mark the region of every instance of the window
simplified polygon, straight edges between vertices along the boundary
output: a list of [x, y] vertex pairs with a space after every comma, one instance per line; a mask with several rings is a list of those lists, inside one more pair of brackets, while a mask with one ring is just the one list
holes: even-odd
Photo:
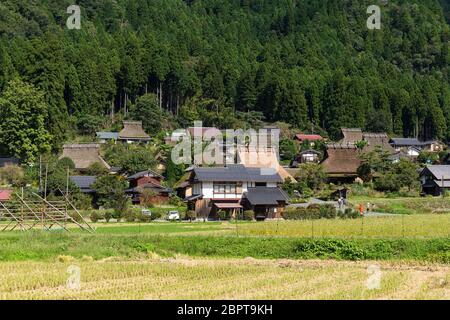
[[263, 182], [256, 182], [255, 185], [256, 187], [261, 186], [265, 186], [263, 187], [267, 186], [267, 183]]
[[237, 184], [232, 182], [214, 182], [213, 189], [215, 194], [236, 194], [237, 188]]

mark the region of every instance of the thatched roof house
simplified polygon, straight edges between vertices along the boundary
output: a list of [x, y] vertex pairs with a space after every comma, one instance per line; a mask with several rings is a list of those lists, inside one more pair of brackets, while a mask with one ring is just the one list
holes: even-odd
[[342, 144], [354, 144], [359, 141], [363, 140], [363, 134], [361, 129], [359, 128], [341, 128], [341, 131], [343, 135], [343, 139], [339, 142]]
[[63, 146], [63, 152], [60, 159], [66, 157], [71, 159], [74, 163], [76, 169], [82, 171], [87, 169], [94, 163], [99, 163], [109, 170], [111, 168], [100, 155], [100, 148], [99, 144], [67, 144]]
[[141, 121], [123, 121], [124, 128], [119, 132], [119, 135], [118, 139], [129, 143], [136, 142], [146, 142], [150, 140], [150, 136], [143, 130]]
[[329, 179], [353, 179], [357, 177], [357, 170], [361, 164], [361, 160], [359, 156], [359, 151], [355, 145], [351, 144], [329, 144], [326, 151], [327, 157], [322, 163], [324, 169]]
[[378, 147], [382, 150], [389, 153], [389, 154], [393, 154], [396, 152], [389, 142], [390, 140], [387, 134], [385, 133], [363, 133], [363, 140], [367, 142], [367, 144], [364, 148], [363, 152], [370, 152], [374, 150]]

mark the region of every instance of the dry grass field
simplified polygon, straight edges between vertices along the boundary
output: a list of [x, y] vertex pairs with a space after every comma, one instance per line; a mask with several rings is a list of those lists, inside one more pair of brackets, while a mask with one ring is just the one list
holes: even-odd
[[[308, 260], [310, 261], [281, 260], [227, 259], [190, 258], [182, 256], [168, 259], [154, 256], [140, 260], [125, 260], [117, 258], [110, 258], [98, 261], [92, 261], [87, 257], [78, 261], [70, 261], [66, 256], [59, 259], [64, 262], [8, 262], [0, 264], [0, 299], [450, 299], [450, 267], [447, 265], [398, 262], [357, 262]], [[381, 269], [380, 288], [369, 290], [366, 285], [369, 276], [368, 267], [375, 264]], [[69, 289], [66, 282], [70, 276], [67, 269], [72, 265], [80, 268], [80, 288]]]

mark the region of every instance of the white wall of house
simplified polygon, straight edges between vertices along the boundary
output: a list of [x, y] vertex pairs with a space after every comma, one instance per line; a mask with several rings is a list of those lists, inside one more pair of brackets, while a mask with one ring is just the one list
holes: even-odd
[[277, 183], [273, 182], [268, 182], [267, 185], [267, 187], [273, 188], [277, 187]]
[[206, 181], [202, 182], [202, 193], [204, 198], [212, 198], [214, 197], [213, 188], [213, 182], [204, 182]]

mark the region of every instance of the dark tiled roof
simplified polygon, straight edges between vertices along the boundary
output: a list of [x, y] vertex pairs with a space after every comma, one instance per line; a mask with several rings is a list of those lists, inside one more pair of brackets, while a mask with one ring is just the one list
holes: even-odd
[[19, 159], [11, 157], [0, 157], [0, 167], [3, 167], [7, 165], [18, 165], [19, 163]]
[[149, 182], [149, 183], [144, 184], [133, 188], [127, 189], [126, 192], [139, 192], [143, 189], [153, 190], [154, 191], [158, 193], [170, 193], [174, 190], [166, 188], [160, 185]]
[[142, 171], [134, 174], [128, 177], [128, 180], [137, 179], [145, 176], [149, 176], [163, 178], [161, 175], [154, 171], [149, 169], [149, 170]]
[[86, 192], [94, 192], [94, 191], [91, 186], [96, 182], [97, 178], [96, 176], [70, 176], [70, 179], [79, 187], [81, 191]]
[[242, 165], [230, 165], [226, 167], [203, 167], [194, 169], [195, 175], [197, 180], [202, 181], [244, 181], [267, 182], [281, 182], [283, 181], [281, 177], [278, 173], [276, 169], [270, 168], [248, 168]]
[[277, 205], [279, 201], [283, 201], [287, 203], [289, 202], [289, 199], [285, 192], [279, 188], [259, 187], [248, 188], [248, 191], [244, 193], [244, 197], [253, 205]]
[[391, 140], [392, 144], [396, 145], [405, 146], [421, 146], [424, 144], [415, 138], [391, 138]]

